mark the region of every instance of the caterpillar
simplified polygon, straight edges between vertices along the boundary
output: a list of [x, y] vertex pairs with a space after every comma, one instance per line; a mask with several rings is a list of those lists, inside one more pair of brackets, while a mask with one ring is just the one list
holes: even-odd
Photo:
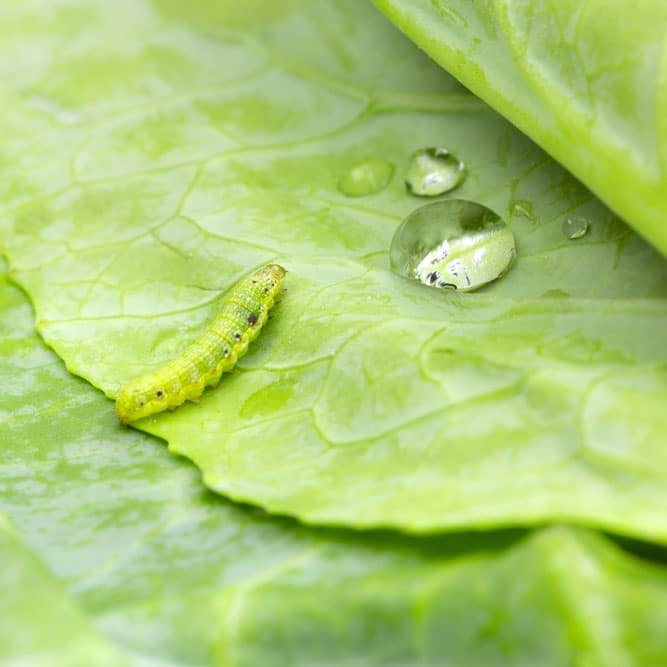
[[280, 283], [287, 271], [275, 263], [261, 268], [235, 285], [226, 296], [219, 314], [203, 335], [194, 342], [178, 357], [157, 370], [132, 380], [121, 388], [116, 399], [115, 412], [122, 425], [168, 409], [173, 410], [188, 400], [197, 401], [207, 386], [217, 385], [223, 372], [231, 370], [239, 358], [245, 354], [251, 341], [256, 338], [268, 318], [268, 313], [280, 289]]

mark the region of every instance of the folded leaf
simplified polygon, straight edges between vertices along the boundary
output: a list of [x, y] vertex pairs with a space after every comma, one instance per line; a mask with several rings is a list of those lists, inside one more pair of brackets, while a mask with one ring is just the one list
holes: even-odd
[[667, 51], [664, 44], [667, 33], [667, 4], [662, 0], [646, 0], [638, 4], [629, 0], [580, 2], [576, 0], [501, 0], [492, 3], [463, 0], [374, 0], [375, 4], [432, 57], [472, 91], [516, 125], [566, 167], [658, 249], [667, 255]]

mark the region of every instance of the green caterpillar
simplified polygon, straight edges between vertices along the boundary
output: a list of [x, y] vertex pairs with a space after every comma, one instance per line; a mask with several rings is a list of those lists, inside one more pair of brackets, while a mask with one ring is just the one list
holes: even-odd
[[260, 269], [234, 286], [225, 299], [220, 313], [203, 335], [192, 344], [178, 357], [156, 371], [132, 380], [121, 389], [116, 400], [115, 412], [121, 423], [125, 424], [168, 409], [173, 410], [187, 400], [197, 401], [207, 386], [217, 385], [223, 372], [230, 370], [241, 356], [247, 351], [249, 343], [256, 337], [267, 320], [269, 311], [280, 289], [280, 283], [287, 270], [276, 264], [270, 264]]

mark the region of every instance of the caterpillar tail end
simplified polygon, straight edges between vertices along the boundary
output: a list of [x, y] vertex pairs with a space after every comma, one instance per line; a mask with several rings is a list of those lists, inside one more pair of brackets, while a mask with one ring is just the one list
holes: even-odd
[[115, 406], [115, 414], [119, 421], [121, 426], [126, 427], [131, 420], [130, 416], [123, 410], [122, 405], [117, 399]]
[[122, 425], [126, 425], [151, 414], [165, 408], [155, 405], [156, 401], [151, 401], [143, 386], [143, 377], [129, 383], [122, 388], [117, 396], [115, 408], [115, 413]]

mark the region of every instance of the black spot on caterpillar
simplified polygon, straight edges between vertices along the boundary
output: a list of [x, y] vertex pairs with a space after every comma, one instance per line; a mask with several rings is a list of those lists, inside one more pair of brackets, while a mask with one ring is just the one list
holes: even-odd
[[173, 410], [187, 400], [193, 401], [199, 398], [206, 387], [218, 384], [223, 372], [230, 370], [247, 350], [249, 344], [258, 334], [268, 318], [268, 311], [273, 305], [286, 270], [279, 265], [271, 264], [260, 269], [234, 286], [226, 296], [219, 314], [203, 335], [192, 344], [178, 357], [156, 371], [133, 380], [121, 388], [117, 398], [115, 412], [121, 423], [125, 424], [168, 409]]

